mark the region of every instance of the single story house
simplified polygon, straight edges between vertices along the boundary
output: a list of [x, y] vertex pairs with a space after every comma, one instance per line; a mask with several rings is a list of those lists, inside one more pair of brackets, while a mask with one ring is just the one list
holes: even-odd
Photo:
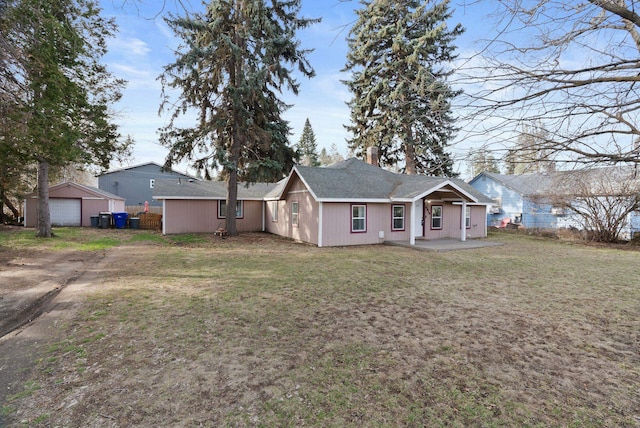
[[[515, 175], [505, 175], [487, 172], [480, 173], [470, 181], [470, 185], [494, 202], [486, 219], [489, 226], [499, 226], [507, 222], [515, 223], [527, 228], [550, 229], [570, 228], [585, 229], [584, 220], [573, 210], [567, 207], [567, 201], [580, 210], [580, 201], [599, 199], [603, 210], [607, 210], [608, 199], [617, 200], [619, 196], [625, 197], [630, 194], [636, 196], [640, 189], [640, 176], [634, 168], [616, 167], [604, 167], [579, 170]], [[632, 211], [627, 217], [620, 238], [629, 239], [640, 230], [640, 212]]]
[[[91, 226], [91, 216], [97, 215], [101, 212], [124, 212], [125, 201], [122, 197], [108, 193], [97, 188], [71, 182], [66, 182], [49, 187], [49, 203], [52, 226]], [[26, 196], [24, 202], [24, 227], [37, 227], [37, 208], [38, 196], [35, 192]]]
[[[328, 167], [295, 166], [287, 177], [276, 184], [259, 183], [250, 186], [238, 185], [238, 231], [264, 231], [321, 246], [338, 246], [381, 243], [385, 241], [408, 241], [414, 245], [416, 239], [456, 238], [461, 240], [486, 237], [487, 232], [486, 221], [487, 210], [492, 202], [462, 180], [438, 177], [398, 174], [383, 169], [374, 164], [353, 158]], [[212, 232], [225, 223], [223, 218], [226, 190], [224, 183], [183, 182], [175, 184], [158, 181], [153, 197], [163, 203], [163, 233]]]
[[152, 200], [152, 194], [156, 181], [161, 179], [186, 180], [198, 180], [190, 175], [171, 170], [165, 170], [162, 165], [152, 162], [148, 162], [141, 164], [113, 170], [104, 173], [98, 176], [98, 188], [106, 192], [120, 196], [125, 199], [125, 205], [135, 207], [135, 206], [144, 207], [146, 201], [151, 206], [160, 206], [161, 202]]
[[552, 204], [540, 202], [541, 198], [552, 185], [554, 180], [549, 173], [537, 173], [514, 175], [505, 175], [488, 172], [481, 172], [469, 182], [472, 187], [492, 200], [493, 204], [487, 217], [487, 225], [496, 227], [501, 225], [505, 219], [511, 223], [520, 224], [530, 228], [558, 228], [561, 210], [554, 210]]

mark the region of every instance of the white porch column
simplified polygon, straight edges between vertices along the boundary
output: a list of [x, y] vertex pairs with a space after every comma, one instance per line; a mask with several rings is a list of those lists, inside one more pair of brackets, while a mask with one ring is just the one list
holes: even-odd
[[[411, 202], [411, 210], [409, 230], [410, 230], [410, 245], [415, 245], [415, 237], [416, 215], [416, 201]], [[419, 201], [422, 203], [422, 200]]]
[[318, 243], [318, 247], [322, 247], [323, 245], [322, 239], [323, 231], [323, 204], [322, 202], [318, 202], [318, 237], [317, 239]]
[[461, 207], [462, 212], [461, 219], [461, 241], [466, 241], [466, 206], [467, 208], [466, 200], [463, 199]]

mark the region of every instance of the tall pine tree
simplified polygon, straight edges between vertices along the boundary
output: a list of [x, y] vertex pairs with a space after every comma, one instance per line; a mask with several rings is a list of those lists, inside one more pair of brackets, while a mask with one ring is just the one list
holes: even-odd
[[445, 65], [456, 58], [453, 40], [464, 31], [460, 23], [450, 30], [445, 23], [451, 17], [448, 0], [442, 2], [411, 0], [362, 0], [363, 9], [357, 11], [358, 19], [348, 37], [349, 50], [344, 71], [351, 71], [351, 78], [344, 82], [354, 97], [348, 104], [351, 109], [351, 125], [346, 128], [354, 134], [348, 145], [358, 156], [363, 156], [368, 146], [378, 146], [381, 165], [393, 165], [404, 162], [404, 172], [411, 174], [452, 175], [453, 161], [446, 149], [457, 130], [451, 110], [451, 100], [460, 93], [452, 89], [446, 81], [451, 72]]
[[51, 237], [51, 226], [48, 190], [49, 167], [61, 167], [71, 164], [95, 164], [105, 170], [115, 156], [128, 156], [130, 148], [129, 142], [121, 139], [108, 107], [120, 98], [124, 82], [114, 78], [100, 61], [106, 52], [106, 40], [117, 30], [114, 21], [102, 18], [97, 3], [91, 0], [19, 0], [5, 2], [0, 19], [1, 41], [14, 48], [4, 54], [17, 55], [10, 61], [18, 92], [14, 92], [12, 119], [21, 121], [25, 125], [16, 128], [9, 138], [18, 151], [13, 158], [38, 166], [38, 236]]
[[[297, 94], [299, 86], [289, 67], [296, 66], [304, 76], [312, 77], [314, 72], [306, 58], [309, 51], [302, 48], [294, 33], [319, 20], [299, 18], [300, 0], [211, 0], [206, 6], [206, 12], [182, 17], [170, 16], [165, 20], [182, 42], [176, 54], [176, 61], [166, 67], [161, 77], [163, 89], [179, 89], [179, 100], [175, 103], [166, 98], [162, 106], [171, 106], [173, 110], [170, 125], [161, 130], [161, 143], [170, 148], [166, 161], [167, 165], [186, 159], [209, 179], [213, 170], [221, 168], [221, 174], [227, 182], [226, 215], [226, 227], [230, 235], [238, 234], [235, 219], [238, 181], [275, 181], [293, 166], [295, 151], [288, 145], [289, 125], [281, 116], [287, 107], [276, 95], [286, 88]], [[175, 120], [188, 111], [197, 111], [197, 123], [191, 127], [179, 127]]]
[[308, 117], [305, 122], [300, 140], [298, 144], [298, 149], [300, 156], [301, 165], [312, 166], [319, 166], [320, 162], [318, 156], [316, 138]]

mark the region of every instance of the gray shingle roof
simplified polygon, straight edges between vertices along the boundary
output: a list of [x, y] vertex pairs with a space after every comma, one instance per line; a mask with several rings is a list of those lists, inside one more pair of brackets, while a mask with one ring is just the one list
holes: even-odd
[[[479, 203], [490, 204], [492, 201], [462, 180], [439, 177], [397, 174], [369, 164], [359, 159], [351, 158], [328, 167], [320, 167], [296, 166], [294, 171], [298, 174], [318, 200], [389, 201], [411, 200], [447, 184], [452, 184]], [[153, 195], [155, 199], [226, 199], [226, 183], [219, 181], [197, 181], [170, 179], [156, 180]], [[276, 183], [258, 183], [248, 186], [238, 185], [238, 200], [279, 199], [289, 182], [288, 178]]]
[[[227, 194], [227, 189], [226, 182], [220, 181], [204, 181], [168, 179], [156, 180], [153, 193], [155, 199], [191, 199], [195, 198], [200, 199], [225, 199]], [[258, 183], [247, 185], [241, 182], [238, 186], [238, 200], [262, 200], [266, 194], [275, 188], [277, 184], [269, 183]]]
[[[603, 187], [610, 191], [614, 191], [616, 186], [603, 186], [604, 183], [612, 183], [619, 182], [621, 188], [633, 181], [640, 181], [639, 175], [634, 167], [618, 166], [613, 166], [566, 171], [559, 171], [548, 173], [535, 173], [516, 175], [506, 175], [484, 172], [482, 174], [508, 187], [524, 196], [542, 196], [550, 194], [573, 194], [579, 189], [585, 189], [590, 187], [594, 194], [601, 192]], [[579, 187], [576, 183], [580, 183]]]

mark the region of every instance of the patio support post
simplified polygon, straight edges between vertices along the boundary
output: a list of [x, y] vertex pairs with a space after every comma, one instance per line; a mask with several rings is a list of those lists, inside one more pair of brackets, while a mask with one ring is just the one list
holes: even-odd
[[410, 213], [411, 211], [410, 220], [410, 239], [409, 241], [410, 245], [415, 245], [415, 238], [416, 216], [416, 201], [414, 200], [411, 204], [411, 208]]
[[461, 241], [466, 241], [466, 206], [467, 208], [466, 200], [463, 199], [461, 207], [462, 212], [461, 213]]

